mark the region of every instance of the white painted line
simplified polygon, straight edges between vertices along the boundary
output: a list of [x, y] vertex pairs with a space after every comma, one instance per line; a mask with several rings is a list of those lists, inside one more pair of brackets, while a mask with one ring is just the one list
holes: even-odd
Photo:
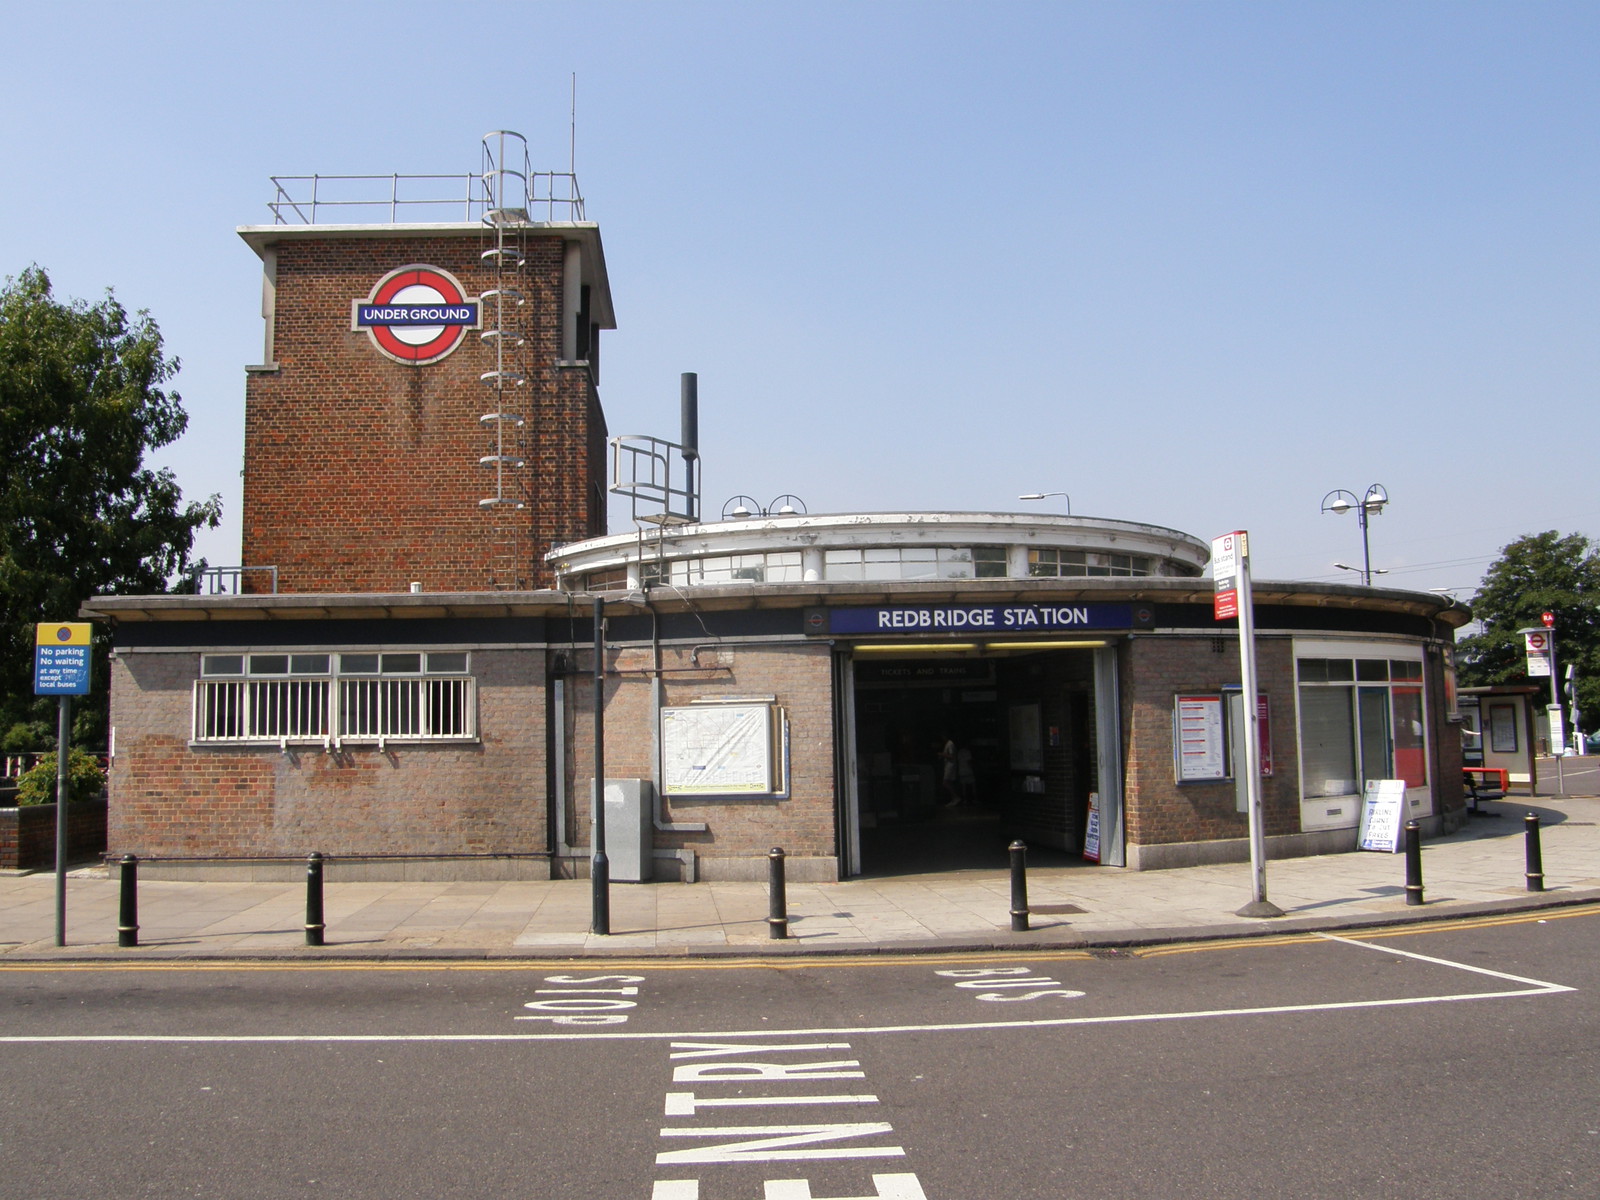
[[1576, 990], [1566, 986], [1509, 974], [1473, 965], [1397, 949], [1392, 946], [1375, 944], [1320, 932], [1319, 937], [1329, 941], [1395, 955], [1484, 975], [1512, 982], [1530, 985], [1541, 989], [1553, 991], [1571, 991]]
[[645, 1041], [721, 1038], [763, 1038], [972, 1031], [1106, 1025], [1355, 1010], [1555, 995], [1578, 990], [1569, 986], [1523, 978], [1478, 967], [1324, 934], [1328, 940], [1530, 985], [1519, 990], [1221, 1009], [1023, 1020], [786, 1029], [642, 1031], [577, 1033], [384, 1034], [186, 1035], [0, 1035], [0, 1044], [292, 1044], [372, 1043], [455, 1043]]
[[0, 1044], [108, 1043], [261, 1044], [513, 1042], [655, 1041], [697, 1037], [752, 1038], [1007, 1030], [1186, 1020], [1379, 1008], [1550, 995], [1577, 989], [1554, 985], [1511, 991], [1225, 1009], [1028, 1020], [814, 1028], [770, 1028], [743, 1030], [685, 1030], [652, 1032], [483, 1034], [211, 1035], [0, 1035]]

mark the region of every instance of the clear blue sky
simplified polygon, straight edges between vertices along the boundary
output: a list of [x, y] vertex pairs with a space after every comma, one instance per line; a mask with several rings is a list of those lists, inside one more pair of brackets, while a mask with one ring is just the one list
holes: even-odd
[[227, 525], [200, 545], [213, 564], [237, 562], [244, 364], [260, 361], [259, 266], [234, 227], [267, 222], [270, 175], [470, 172], [488, 129], [523, 131], [538, 166], [566, 167], [570, 76], [577, 74], [577, 174], [605, 242], [620, 327], [605, 341], [602, 394], [612, 433], [676, 434], [678, 373], [700, 372], [706, 509], [735, 494], [799, 493], [812, 510], [1027, 509], [1020, 492], [1068, 491], [1074, 513], [1168, 524], [1202, 537], [1250, 529], [1258, 578], [1343, 579], [1362, 554], [1356, 519], [1318, 513], [1324, 492], [1384, 483], [1393, 503], [1372, 525], [1373, 562], [1395, 586], [1472, 588], [1505, 542], [1544, 529], [1600, 534], [1594, 465], [1600, 409], [1600, 5], [1590, 3], [1077, 3], [7, 4], [0, 48], [0, 276], [40, 263], [63, 295], [96, 298], [110, 285], [129, 308], [149, 308], [181, 362], [190, 433], [164, 457], [190, 495], [223, 494]]

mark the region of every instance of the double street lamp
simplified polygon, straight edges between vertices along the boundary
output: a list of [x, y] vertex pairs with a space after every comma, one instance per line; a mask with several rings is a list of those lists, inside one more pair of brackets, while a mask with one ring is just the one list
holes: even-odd
[[[1370, 517], [1379, 514], [1390, 500], [1385, 489], [1381, 484], [1371, 484], [1359, 500], [1352, 492], [1342, 489], [1331, 490], [1322, 500], [1321, 511], [1342, 514], [1354, 509], [1357, 513], [1362, 536], [1363, 552], [1363, 566], [1361, 571], [1364, 585], [1369, 587], [1374, 572], [1370, 564], [1368, 526]], [[1346, 570], [1356, 570], [1340, 562], [1333, 565]], [[1377, 574], [1388, 573], [1380, 569]]]

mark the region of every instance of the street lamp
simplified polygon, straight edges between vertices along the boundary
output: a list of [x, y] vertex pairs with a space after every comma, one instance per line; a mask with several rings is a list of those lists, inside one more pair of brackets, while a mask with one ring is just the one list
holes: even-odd
[[[1333, 512], [1340, 515], [1353, 509], [1357, 511], [1363, 545], [1363, 564], [1362, 572], [1364, 585], [1371, 586], [1371, 576], [1375, 573], [1371, 567], [1368, 531], [1369, 518], [1381, 512], [1390, 500], [1385, 489], [1380, 483], [1369, 486], [1360, 500], [1348, 490], [1337, 489], [1324, 496], [1321, 506], [1321, 512]], [[1347, 570], [1355, 569], [1335, 563]], [[1382, 569], [1377, 574], [1388, 573]]]
[[1060, 491], [1055, 492], [1033, 493], [1019, 495], [1018, 499], [1026, 501], [1038, 501], [1053, 497], [1062, 497], [1066, 502], [1066, 515], [1071, 516], [1071, 504], [1070, 497], [1067, 493]]

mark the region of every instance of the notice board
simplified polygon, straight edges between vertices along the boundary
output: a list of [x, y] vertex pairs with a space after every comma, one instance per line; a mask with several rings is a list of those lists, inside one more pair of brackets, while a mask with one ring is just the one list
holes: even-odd
[[1174, 738], [1177, 779], [1181, 782], [1224, 779], [1228, 774], [1224, 754], [1223, 700], [1219, 693], [1195, 695], [1179, 695], [1174, 698]]
[[775, 703], [755, 703], [709, 703], [661, 709], [660, 725], [663, 795], [770, 795], [786, 791], [783, 712]]

